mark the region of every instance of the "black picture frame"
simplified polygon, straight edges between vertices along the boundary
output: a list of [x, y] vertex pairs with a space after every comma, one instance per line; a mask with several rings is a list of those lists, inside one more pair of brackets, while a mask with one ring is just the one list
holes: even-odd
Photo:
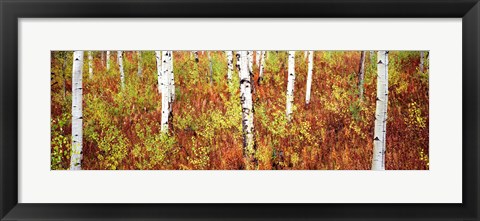
[[[255, 0], [141, 0], [120, 0], [116, 1], [104, 0], [0, 0], [1, 37], [0, 46], [1, 55], [0, 64], [0, 152], [1, 156], [0, 169], [0, 220], [191, 220], [358, 220], [479, 220], [479, 100], [480, 5], [477, 0]], [[178, 17], [210, 17], [214, 18], [237, 17], [308, 17], [327, 17], [340, 18], [344, 17], [401, 18], [438, 18], [451, 17], [462, 18], [463, 63], [462, 83], [463, 175], [463, 203], [459, 204], [28, 204], [18, 203], [18, 37], [18, 18], [64, 18], [85, 17], [89, 18]]]

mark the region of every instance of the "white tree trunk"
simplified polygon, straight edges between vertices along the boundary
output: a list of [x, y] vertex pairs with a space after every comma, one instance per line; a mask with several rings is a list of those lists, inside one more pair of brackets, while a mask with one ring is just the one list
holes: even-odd
[[119, 68], [120, 74], [121, 84], [121, 88], [123, 89], [125, 85], [125, 76], [123, 66], [123, 52], [121, 51], [117, 51], [117, 56]]
[[233, 66], [233, 51], [226, 51], [227, 59], [227, 64], [228, 68], [227, 73], [227, 81], [229, 84], [232, 80]]
[[239, 61], [237, 67], [239, 69], [240, 77], [240, 91], [242, 111], [242, 117], [243, 139], [244, 154], [246, 158], [247, 162], [247, 169], [252, 169], [251, 163], [255, 161], [254, 157], [255, 153], [254, 135], [253, 112], [252, 89], [252, 84], [250, 74], [248, 70], [248, 55], [247, 51], [241, 51], [239, 57], [237, 57], [237, 61]]
[[308, 105], [310, 102], [311, 87], [312, 81], [313, 63], [313, 58], [314, 52], [312, 51], [308, 51], [308, 68], [307, 75], [306, 92], [306, 104]]
[[83, 91], [82, 84], [82, 75], [84, 51], [75, 51], [73, 57], [72, 80], [72, 142], [71, 153], [70, 170], [81, 170], [82, 150], [83, 146], [83, 142], [82, 109], [82, 95]]
[[[173, 51], [171, 51], [170, 54], [169, 61], [168, 61], [170, 73], [169, 89], [170, 95], [170, 102], [173, 103], [173, 102], [175, 99], [175, 80], [174, 76], [173, 59]], [[170, 106], [170, 110], [172, 110], [173, 105], [171, 104]]]
[[110, 51], [107, 51], [106, 54], [106, 62], [107, 72], [110, 68]]
[[93, 77], [93, 58], [92, 51], [88, 51], [88, 63], [89, 75], [89, 79], [92, 79]]
[[236, 69], [238, 73], [239, 79], [241, 79], [241, 71], [242, 67], [241, 66], [241, 62], [242, 56], [241, 51], [236, 51], [235, 55], [236, 59], [236, 64], [235, 62]]
[[209, 62], [209, 81], [211, 86], [213, 83], [213, 72], [212, 61], [210, 53], [212, 52], [208, 51], [207, 50], [207, 55]]
[[359, 86], [359, 96], [360, 100], [363, 100], [364, 82], [365, 64], [365, 57], [366, 53], [365, 51], [361, 51], [360, 63], [359, 68], [358, 80]]
[[138, 66], [137, 70], [137, 74], [140, 78], [142, 76], [143, 68], [142, 52], [143, 51], [137, 51], [137, 66]]
[[292, 120], [293, 104], [294, 94], [295, 74], [295, 51], [289, 51], [288, 54], [288, 80], [286, 98], [286, 112], [287, 120], [290, 122]]
[[105, 61], [105, 52], [101, 51], [103, 52], [99, 52], [101, 53], [101, 61], [102, 67], [104, 65]]
[[159, 94], [162, 94], [162, 52], [160, 51], [155, 51], [156, 56], [157, 72], [157, 80], [158, 86], [157, 86]]
[[169, 125], [170, 109], [170, 102], [171, 100], [169, 91], [170, 85], [170, 67], [169, 63], [171, 60], [171, 51], [162, 51], [162, 79], [161, 83], [162, 103], [161, 129], [162, 132], [168, 132]]
[[419, 68], [421, 73], [422, 72], [423, 74], [424, 70], [424, 51], [421, 51], [420, 54], [420, 62], [419, 66], [420, 66]]
[[194, 51], [194, 55], [195, 61], [197, 64], [199, 61], [198, 51]]
[[378, 51], [377, 56], [377, 90], [376, 109], [375, 113], [374, 134], [374, 145], [373, 149], [372, 170], [385, 170], [386, 135], [388, 98], [388, 51]]
[[247, 55], [248, 57], [248, 71], [251, 73], [249, 74], [253, 74], [253, 51], [248, 51]]
[[263, 76], [265, 61], [265, 56], [266, 52], [265, 51], [261, 51], [260, 62], [259, 70], [259, 74], [258, 85], [260, 85], [262, 80], [263, 80]]
[[256, 51], [255, 63], [258, 67], [260, 64], [261, 51]]

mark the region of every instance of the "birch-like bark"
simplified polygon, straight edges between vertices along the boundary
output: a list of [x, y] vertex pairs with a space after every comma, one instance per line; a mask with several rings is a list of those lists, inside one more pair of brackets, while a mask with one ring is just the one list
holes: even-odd
[[194, 56], [196, 64], [197, 63], [199, 62], [199, 58], [198, 51], [194, 51]]
[[258, 85], [260, 85], [262, 80], [263, 80], [263, 76], [265, 61], [266, 52], [265, 51], [261, 51], [260, 62], [259, 72]]
[[123, 66], [123, 55], [122, 51], [117, 51], [117, 56], [119, 68], [120, 73], [121, 87], [123, 89], [125, 85], [125, 76]]
[[420, 62], [419, 66], [420, 72], [422, 72], [423, 74], [424, 70], [424, 51], [420, 51]]
[[[170, 77], [169, 83], [170, 101], [172, 103], [175, 99], [175, 81], [173, 63], [173, 50], [172, 52], [171, 50], [169, 59], [168, 61], [170, 73], [169, 77]], [[172, 110], [173, 104], [171, 104], [170, 105], [170, 111]], [[172, 115], [170, 112], [170, 117]]]
[[162, 94], [162, 52], [160, 51], [155, 51], [156, 58], [157, 70], [157, 81], [158, 85], [157, 86], [159, 94]]
[[289, 51], [288, 54], [288, 81], [287, 85], [286, 102], [286, 116], [289, 123], [292, 119], [293, 105], [294, 94], [295, 74], [295, 51]]
[[256, 51], [255, 60], [255, 64], [258, 66], [260, 66], [260, 63], [261, 51]]
[[141, 77], [142, 76], [143, 68], [143, 64], [142, 53], [141, 51], [137, 51], [137, 76]]
[[104, 65], [105, 61], [105, 52], [101, 51], [103, 52], [100, 52], [101, 57], [101, 61], [102, 67]]
[[307, 106], [310, 102], [311, 87], [312, 81], [313, 63], [313, 58], [314, 52], [312, 51], [308, 51], [308, 66], [307, 75], [306, 92], [306, 104]]
[[237, 58], [238, 63], [237, 67], [240, 74], [240, 97], [242, 109], [242, 116], [243, 140], [244, 154], [246, 161], [246, 169], [256, 169], [255, 150], [254, 135], [253, 112], [252, 87], [251, 78], [250, 74], [248, 70], [248, 55], [247, 51], [241, 51], [239, 56]]
[[366, 52], [365, 51], [361, 51], [360, 61], [358, 74], [358, 78], [359, 96], [360, 100], [363, 100], [364, 82], [365, 63], [365, 56]]
[[378, 51], [377, 56], [377, 88], [376, 109], [375, 113], [374, 134], [374, 145], [373, 149], [372, 170], [385, 170], [385, 163], [386, 141], [387, 112], [388, 102], [388, 51]]
[[66, 70], [68, 53], [66, 52], [64, 52], [62, 71], [63, 75], [62, 77], [63, 79], [63, 98], [66, 99]]
[[233, 67], [233, 51], [226, 51], [227, 59], [227, 66], [228, 70], [227, 71], [227, 82], [230, 83], [231, 83], [232, 79]]
[[236, 65], [236, 69], [238, 73], [239, 79], [241, 79], [241, 57], [242, 59], [241, 51], [236, 51], [235, 56], [236, 60], [235, 67]]
[[207, 51], [207, 55], [209, 62], [209, 80], [211, 86], [213, 83], [213, 73], [212, 60], [210, 55], [210, 51]]
[[253, 75], [253, 51], [247, 51], [248, 59], [248, 70], [252, 77]]
[[[248, 67], [248, 71], [250, 75], [250, 77], [252, 80], [254, 75], [253, 72], [253, 53], [255, 52], [251, 51], [247, 51], [247, 59]], [[250, 84], [251, 88], [251, 92], [254, 93], [255, 93], [255, 89], [254, 84]]]
[[88, 63], [89, 75], [89, 79], [92, 79], [93, 77], [93, 58], [92, 51], [88, 51]]
[[171, 51], [162, 51], [162, 82], [161, 80], [162, 106], [161, 127], [161, 131], [165, 133], [168, 132], [169, 125], [170, 111], [170, 102], [171, 100], [169, 90], [170, 82], [170, 66], [169, 64], [171, 55]]
[[75, 51], [73, 57], [72, 80], [72, 140], [71, 153], [70, 170], [81, 170], [82, 150], [83, 146], [83, 142], [82, 109], [82, 95], [83, 91], [82, 84], [82, 75], [84, 51]]
[[110, 68], [110, 51], [107, 51], [106, 54], [106, 62], [107, 72]]

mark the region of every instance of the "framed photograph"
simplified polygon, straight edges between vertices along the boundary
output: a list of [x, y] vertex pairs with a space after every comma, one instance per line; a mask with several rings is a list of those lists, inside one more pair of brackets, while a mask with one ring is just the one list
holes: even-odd
[[15, 1], [0, 0], [1, 28], [0, 90], [1, 220], [101, 220], [105, 219], [148, 220], [271, 220], [276, 219], [349, 220], [381, 219], [392, 220], [479, 220], [479, 158], [478, 125], [480, 7], [478, 0], [352, 1], [342, 0], [202, 1], [127, 0], [115, 1], [62, 0]]

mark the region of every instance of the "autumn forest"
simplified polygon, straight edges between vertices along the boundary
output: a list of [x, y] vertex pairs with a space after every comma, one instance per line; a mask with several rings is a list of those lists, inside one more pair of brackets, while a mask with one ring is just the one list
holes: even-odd
[[429, 51], [51, 51], [51, 170], [429, 170]]

